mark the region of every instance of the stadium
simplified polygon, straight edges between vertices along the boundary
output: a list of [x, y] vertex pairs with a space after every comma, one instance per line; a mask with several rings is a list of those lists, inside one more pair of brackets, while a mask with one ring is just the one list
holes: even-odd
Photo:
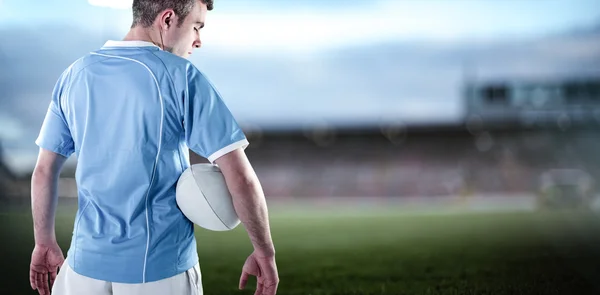
[[[352, 44], [317, 58], [306, 52], [289, 51], [299, 59], [284, 66], [275, 62], [262, 67], [241, 57], [220, 55], [220, 47], [206, 47], [207, 59], [212, 55], [216, 61], [194, 60], [211, 74], [229, 100], [233, 113], [239, 114], [250, 144], [246, 152], [258, 175], [266, 195], [281, 281], [278, 294], [600, 294], [600, 249], [600, 155], [600, 31], [597, 22], [585, 29], [507, 41], [445, 45], [404, 41], [371, 49]], [[57, 35], [54, 41], [20, 25], [25, 33], [0, 28], [0, 35], [17, 41], [0, 47], [0, 97], [0, 221], [1, 261], [0, 288], [3, 294], [36, 294], [28, 284], [29, 259], [34, 245], [30, 195], [32, 156], [36, 151], [33, 143], [51, 89], [59, 72], [77, 56], [96, 47], [107, 37], [120, 38], [108, 25], [88, 38], [81, 28], [73, 29], [72, 39], [81, 41], [81, 46], [59, 53], [47, 51], [31, 55], [31, 61], [24, 61], [28, 51], [15, 45], [34, 37], [54, 45], [68, 41]], [[253, 249], [242, 226], [230, 232], [212, 232], [196, 227], [204, 294], [254, 294], [253, 280], [245, 291], [237, 289], [242, 263]], [[77, 206], [76, 159], [70, 159], [60, 178], [56, 226], [58, 241], [65, 253], [70, 243]], [[323, 94], [308, 103], [281, 102], [279, 107], [265, 96], [283, 94], [300, 101], [315, 93]], [[237, 84], [256, 92], [267, 89], [263, 102], [256, 93], [241, 98]], [[24, 94], [23, 86], [29, 79], [39, 79], [42, 86]], [[590, 5], [584, 1], [563, 4], [577, 20], [576, 6]], [[21, 129], [11, 121], [13, 109], [22, 112]], [[254, 80], [242, 80], [251, 73], [267, 82], [253, 87]], [[191, 163], [202, 163], [208, 160], [190, 152]], [[223, 21], [237, 10], [230, 8], [214, 21]], [[264, 48], [257, 45], [253, 57], [260, 62]], [[31, 70], [36, 63], [48, 62], [38, 73]], [[122, 14], [103, 8], [102, 13], [116, 17]], [[548, 50], [558, 43], [566, 50], [559, 52]], [[325, 84], [352, 90], [327, 90]], [[56, 32], [66, 28], [52, 19]], [[360, 73], [353, 76], [330, 77], [342, 73]], [[229, 46], [231, 41], [214, 37], [217, 41]], [[285, 60], [286, 47], [278, 47]], [[346, 60], [355, 60], [354, 68], [347, 65]], [[44, 105], [41, 111], [35, 109], [35, 103]], [[299, 70], [304, 63], [312, 70]], [[361, 82], [379, 85], [375, 89]], [[393, 99], [383, 99], [390, 92]]]

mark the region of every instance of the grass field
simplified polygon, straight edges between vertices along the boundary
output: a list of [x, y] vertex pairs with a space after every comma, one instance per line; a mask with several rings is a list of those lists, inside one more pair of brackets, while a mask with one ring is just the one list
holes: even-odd
[[[600, 218], [597, 214], [580, 212], [435, 214], [410, 215], [397, 213], [393, 210], [344, 212], [330, 215], [326, 210], [312, 212], [279, 208], [272, 211], [272, 230], [278, 253], [277, 259], [281, 281], [278, 294], [324, 295], [329, 294], [582, 294], [600, 294]], [[253, 294], [254, 280], [246, 291], [238, 291], [237, 284], [242, 264], [252, 248], [242, 227], [230, 232], [208, 232], [197, 228], [198, 243], [205, 294]], [[27, 210], [0, 213], [0, 240], [4, 249], [0, 252], [1, 273], [0, 278], [1, 294], [36, 294], [28, 287], [28, 265], [33, 242], [31, 217]], [[58, 238], [65, 254], [69, 244], [75, 211], [70, 208], [61, 208], [57, 218]]]

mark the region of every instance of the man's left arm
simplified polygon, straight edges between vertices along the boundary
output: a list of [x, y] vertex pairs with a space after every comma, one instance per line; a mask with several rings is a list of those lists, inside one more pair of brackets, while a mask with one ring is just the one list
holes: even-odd
[[40, 148], [37, 162], [32, 176], [31, 185], [31, 199], [34, 230], [35, 247], [32, 256], [30, 268], [30, 283], [33, 290], [37, 289], [40, 295], [50, 294], [53, 284], [58, 272], [58, 268], [63, 265], [64, 259], [62, 251], [57, 242], [55, 231], [55, 221], [56, 209], [58, 201], [58, 179], [63, 166], [67, 159], [67, 157], [42, 148]]

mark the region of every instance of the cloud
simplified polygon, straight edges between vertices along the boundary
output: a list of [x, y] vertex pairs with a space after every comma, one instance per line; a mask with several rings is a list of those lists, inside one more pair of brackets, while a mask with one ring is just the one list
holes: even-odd
[[[456, 123], [463, 119], [463, 103], [460, 91], [464, 77], [465, 65], [476, 65], [476, 75], [481, 77], [506, 76], [510, 77], [543, 75], [554, 72], [581, 74], [590, 68], [600, 68], [600, 36], [596, 34], [580, 35], [574, 36], [562, 36], [519, 41], [457, 43], [437, 42], [394, 42], [366, 44], [321, 52], [300, 54], [283, 51], [268, 56], [241, 52], [225, 52], [212, 48], [203, 49], [192, 59], [216, 85], [232, 111], [242, 124], [257, 125], [265, 129], [284, 126], [298, 128], [324, 121], [334, 125], [362, 124], [369, 125], [400, 120], [406, 124], [441, 123]], [[12, 124], [8, 136], [15, 140], [14, 146], [22, 146], [35, 152], [34, 141], [49, 103], [51, 91], [60, 73], [73, 61], [102, 44], [84, 31], [74, 27], [49, 27], [46, 31], [62, 33], [47, 34], [28, 29], [0, 31], [0, 37], [11, 42], [0, 44], [0, 62], [5, 70], [0, 73], [0, 88], [3, 96], [0, 100], [0, 110], [10, 110]], [[48, 50], [39, 50], [26, 44], [45, 44]], [[20, 133], [21, 139], [13, 138]]]
[[554, 38], [545, 42], [540, 42], [540, 44], [536, 44], [537, 48], [536, 48], [540, 53], [548, 58], [555, 59], [562, 59], [567, 60], [596, 58], [599, 56], [600, 48], [600, 34], [596, 34], [597, 38], [585, 38], [569, 37], [569, 36]]
[[[370, 2], [370, 5], [322, 6], [317, 5], [281, 8], [274, 8], [240, 3], [234, 7], [224, 7], [209, 13], [206, 27], [202, 33], [205, 45], [217, 47], [222, 51], [251, 51], [271, 54], [278, 51], [301, 52], [312, 52], [382, 42], [404, 40], [427, 40], [450, 41], [476, 39], [494, 39], [519, 36], [532, 36], [549, 33], [562, 27], [587, 23], [598, 18], [599, 14], [594, 11], [577, 8], [576, 4], [552, 1], [544, 5], [532, 3], [517, 4], [513, 1], [485, 2], [475, 1], [407, 1], [386, 0]], [[532, 13], [541, 17], [531, 18]], [[123, 24], [130, 23], [128, 18]]]

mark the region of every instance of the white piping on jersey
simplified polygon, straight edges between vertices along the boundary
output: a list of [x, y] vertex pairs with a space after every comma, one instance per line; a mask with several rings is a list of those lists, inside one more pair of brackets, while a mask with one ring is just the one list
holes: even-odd
[[144, 257], [143, 272], [143, 283], [147, 282], [146, 281], [146, 268], [150, 242], [150, 233], [148, 211], [148, 201], [150, 190], [153, 184], [159, 160], [160, 153], [162, 144], [163, 122], [164, 118], [164, 103], [159, 84], [157, 78], [147, 65], [137, 60], [129, 58], [118, 56], [109, 55], [92, 52], [92, 54], [102, 56], [127, 60], [135, 62], [140, 64], [146, 68], [154, 79], [158, 92], [160, 102], [161, 106], [161, 115], [159, 137], [158, 149], [153, 170], [151, 180], [145, 199], [145, 213], [146, 217], [147, 237], [147, 241], [145, 253]]

